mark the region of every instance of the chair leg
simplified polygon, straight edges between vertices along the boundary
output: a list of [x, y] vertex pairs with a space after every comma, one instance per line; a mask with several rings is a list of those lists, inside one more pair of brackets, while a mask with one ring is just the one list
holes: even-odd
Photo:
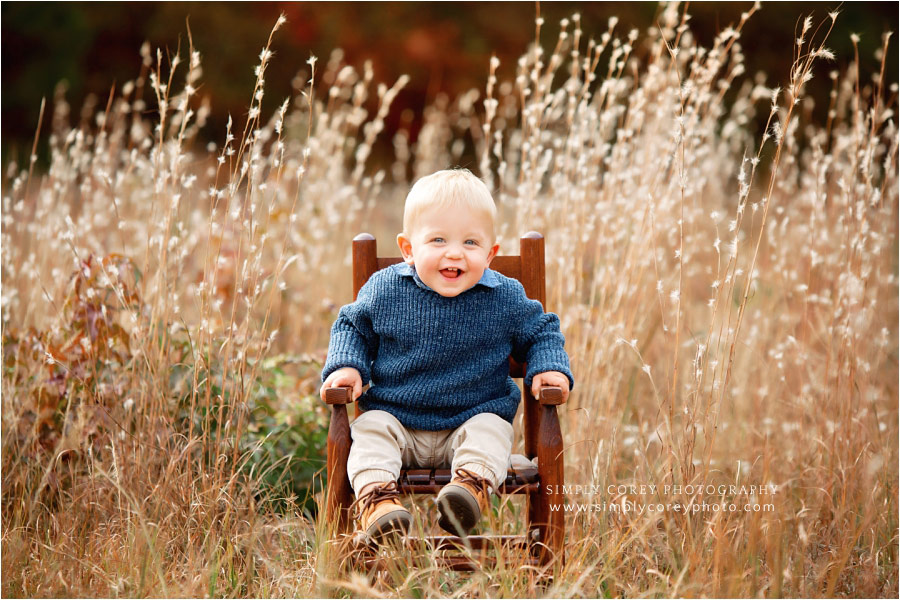
[[540, 523], [546, 523], [546, 518], [543, 517], [542, 512], [544, 505], [542, 498], [544, 492], [543, 485], [541, 481], [541, 488], [537, 491], [528, 493], [527, 498], [527, 523], [526, 532], [530, 539], [534, 529], [537, 528], [539, 533], [541, 533]]
[[352, 503], [352, 490], [347, 475], [347, 462], [351, 442], [349, 422], [346, 406], [342, 404], [332, 405], [332, 412], [327, 441], [326, 517], [329, 523], [336, 525], [338, 534], [347, 532], [350, 523], [349, 510]]
[[[538, 494], [534, 514], [540, 533], [541, 547], [540, 558], [542, 564], [546, 564], [556, 557], [563, 565], [565, 560], [564, 552], [565, 532], [565, 513], [560, 507], [564, 499], [562, 488], [564, 480], [563, 444], [561, 432], [555, 406], [542, 406], [541, 410], [537, 454], [541, 488]], [[551, 510], [551, 505], [556, 505], [556, 511]]]

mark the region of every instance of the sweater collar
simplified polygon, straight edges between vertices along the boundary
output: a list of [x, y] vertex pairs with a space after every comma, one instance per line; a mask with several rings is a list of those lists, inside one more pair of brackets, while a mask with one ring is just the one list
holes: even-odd
[[[411, 277], [420, 288], [432, 291], [420, 278], [413, 267], [404, 262], [401, 262], [395, 265], [396, 272], [402, 277]], [[495, 272], [488, 268], [486, 268], [482, 276], [475, 285], [482, 285], [489, 288], [494, 288], [501, 284]]]

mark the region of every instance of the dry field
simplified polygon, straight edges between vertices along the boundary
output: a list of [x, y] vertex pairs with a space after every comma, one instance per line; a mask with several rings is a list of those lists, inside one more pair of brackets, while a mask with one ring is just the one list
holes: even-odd
[[[345, 65], [340, 52], [306, 65], [295, 96], [283, 101], [264, 95], [270, 45], [261, 52], [248, 114], [236, 115], [217, 143], [205, 145], [197, 137], [216, 101], [200, 99], [202, 48], [171, 59], [146, 45], [140, 75], [79, 114], [61, 96], [47, 102], [34, 144], [49, 145], [50, 166], [4, 165], [2, 209], [2, 595], [7, 596], [685, 596], [898, 596], [898, 271], [897, 82], [884, 81], [884, 62], [897, 51], [888, 37], [879, 56], [833, 56], [825, 42], [837, 14], [798, 23], [797, 44], [783, 50], [792, 78], [779, 83], [745, 71], [740, 39], [745, 20], [766, 17], [753, 9], [706, 48], [698, 47], [682, 10], [666, 8], [656, 30], [583, 32], [578, 14], [563, 22], [554, 45], [530, 47], [505, 81], [496, 60], [485, 66], [486, 87], [430, 105], [415, 144], [403, 130], [393, 140], [394, 154], [379, 171], [372, 155], [402, 81], [378, 84], [369, 65]], [[377, 234], [386, 250], [398, 230], [404, 194], [415, 177], [464, 162], [489, 183], [501, 210], [501, 251], [514, 254], [520, 234], [537, 229], [547, 237], [548, 307], [560, 315], [577, 382], [562, 418], [569, 492], [567, 564], [552, 564], [552, 584], [511, 556], [471, 578], [444, 572], [428, 557], [401, 553], [390, 574], [378, 577], [341, 568], [343, 557], [314, 519], [328, 416], [316, 395], [329, 326], [350, 295], [349, 240], [360, 230]], [[813, 77], [830, 81], [830, 97], [809, 98], [805, 84]], [[861, 82], [859, 61], [880, 64], [882, 77]]]

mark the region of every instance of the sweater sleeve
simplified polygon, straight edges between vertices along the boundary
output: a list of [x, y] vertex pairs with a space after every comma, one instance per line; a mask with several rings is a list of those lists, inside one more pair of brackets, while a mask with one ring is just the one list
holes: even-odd
[[360, 373], [363, 386], [369, 383], [371, 376], [371, 366], [378, 349], [378, 338], [374, 331], [371, 318], [373, 302], [373, 277], [360, 291], [356, 301], [342, 307], [336, 320], [331, 329], [327, 358], [323, 367], [322, 376], [323, 381], [333, 372], [344, 367], [353, 367]]
[[564, 349], [565, 339], [560, 330], [560, 322], [557, 314], [544, 312], [541, 303], [525, 296], [524, 289], [520, 289], [518, 316], [513, 335], [513, 358], [519, 362], [527, 362], [527, 367], [523, 385], [530, 387], [534, 376], [547, 371], [556, 371], [564, 374], [569, 380], [570, 389], [574, 388], [574, 378], [571, 372], [568, 356]]

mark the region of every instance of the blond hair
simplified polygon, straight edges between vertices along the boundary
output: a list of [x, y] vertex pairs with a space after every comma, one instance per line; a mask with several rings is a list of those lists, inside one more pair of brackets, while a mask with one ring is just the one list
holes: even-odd
[[496, 206], [489, 190], [484, 182], [466, 169], [451, 169], [439, 171], [419, 179], [412, 187], [405, 201], [403, 224], [404, 235], [411, 235], [413, 224], [425, 210], [433, 207], [445, 209], [452, 208], [459, 208], [482, 211], [490, 221], [489, 231], [495, 239], [494, 224], [497, 211]]

